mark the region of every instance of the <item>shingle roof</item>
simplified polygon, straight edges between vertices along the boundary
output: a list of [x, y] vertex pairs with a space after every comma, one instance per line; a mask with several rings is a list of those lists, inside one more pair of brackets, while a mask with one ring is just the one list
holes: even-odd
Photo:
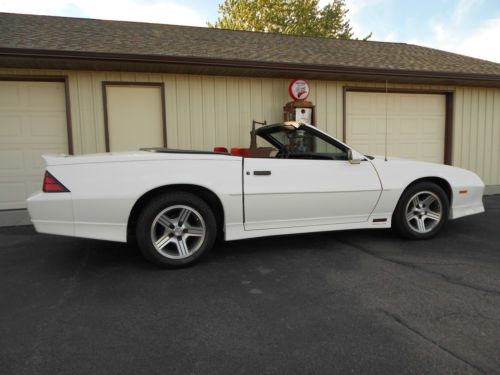
[[0, 13], [0, 51], [25, 50], [37, 50], [67, 52], [135, 55], [139, 56], [178, 57], [201, 58], [206, 59], [235, 61], [261, 63], [296, 64], [332, 67], [347, 67], [364, 69], [442, 73], [489, 76], [495, 80], [500, 80], [500, 64], [429, 48], [409, 44], [351, 40], [342, 40], [314, 37], [287, 36], [276, 34], [226, 30], [159, 24], [45, 16], [25, 15], [6, 13]]

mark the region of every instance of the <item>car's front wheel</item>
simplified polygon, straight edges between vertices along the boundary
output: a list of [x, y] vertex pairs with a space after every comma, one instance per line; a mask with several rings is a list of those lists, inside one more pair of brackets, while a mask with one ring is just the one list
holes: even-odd
[[142, 252], [147, 259], [158, 265], [171, 268], [178, 268], [193, 264], [212, 248], [217, 232], [215, 216], [209, 206], [201, 199], [195, 195], [185, 192], [172, 192], [155, 198], [148, 203], [139, 215], [136, 226], [137, 241]]
[[434, 183], [430, 182], [421, 182], [409, 187], [403, 194], [399, 201], [393, 216], [393, 225], [400, 234], [409, 239], [427, 239], [436, 235], [447, 221], [449, 212], [449, 200], [446, 194], [442, 188]]

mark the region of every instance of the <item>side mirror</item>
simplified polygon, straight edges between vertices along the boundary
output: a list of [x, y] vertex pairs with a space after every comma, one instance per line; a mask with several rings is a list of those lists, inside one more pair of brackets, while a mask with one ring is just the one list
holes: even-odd
[[347, 154], [347, 156], [349, 163], [354, 164], [360, 164], [363, 159], [364, 161], [364, 159], [360, 157], [361, 156], [357, 153], [353, 153], [352, 149], [348, 149]]

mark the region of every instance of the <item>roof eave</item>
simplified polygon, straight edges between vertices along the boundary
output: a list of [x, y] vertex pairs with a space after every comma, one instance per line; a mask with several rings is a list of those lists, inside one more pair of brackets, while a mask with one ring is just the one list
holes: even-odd
[[270, 62], [181, 56], [146, 55], [100, 52], [89, 52], [9, 48], [0, 48], [0, 67], [97, 70], [140, 71], [147, 71], [161, 73], [177, 73], [223, 75], [275, 77], [282, 77], [287, 78], [299, 76], [312, 79], [329, 79], [361, 81], [381, 81], [422, 83], [500, 87], [500, 75], [489, 75], [472, 73], [440, 72], [394, 69], [386, 69], [346, 66]]

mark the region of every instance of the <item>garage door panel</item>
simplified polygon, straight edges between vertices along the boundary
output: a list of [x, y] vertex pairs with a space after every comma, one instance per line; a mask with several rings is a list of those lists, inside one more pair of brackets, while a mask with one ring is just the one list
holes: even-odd
[[12, 182], [6, 182], [0, 183], [0, 206], [3, 209], [12, 209], [22, 207], [25, 205], [26, 193], [26, 184], [24, 181]]
[[372, 149], [374, 150], [370, 153], [373, 155], [383, 155], [385, 152], [385, 144], [381, 142], [377, 143], [376, 143]]
[[[401, 118], [389, 117], [387, 121], [387, 128], [388, 134], [395, 135], [400, 133], [401, 129]], [[379, 132], [379, 134], [385, 134], [385, 128], [383, 131]], [[378, 128], [381, 129], [381, 127]]]
[[383, 115], [385, 112], [385, 108], [386, 104], [389, 108], [394, 108], [396, 104], [395, 104], [393, 100], [390, 100], [390, 98], [386, 101], [387, 100], [383, 97], [379, 97], [373, 98], [372, 94], [368, 94], [368, 97], [371, 103], [369, 107], [367, 107], [372, 112], [368, 112], [368, 113], [372, 113], [375, 115]]
[[0, 113], [0, 143], [7, 143], [6, 137], [18, 137], [22, 136], [22, 120], [19, 116], [13, 115], [4, 115]]
[[[60, 82], [0, 82], [0, 209], [24, 208], [26, 198], [35, 191], [40, 189], [44, 171], [45, 165], [41, 155], [47, 153], [68, 153], [68, 146], [64, 84]], [[2, 100], [6, 97], [15, 96], [15, 100]]]
[[4, 172], [5, 171], [10, 174], [13, 170], [17, 170], [23, 168], [24, 164], [23, 159], [24, 159], [22, 151], [16, 150], [0, 150], [0, 171]]
[[357, 98], [357, 100], [349, 104], [353, 107], [352, 108], [353, 113], [363, 113], [363, 110], [372, 106], [372, 101], [369, 95], [367, 94], [360, 93]]
[[26, 148], [25, 151], [24, 158], [26, 162], [25, 167], [26, 173], [30, 174], [34, 174], [38, 175], [41, 170], [45, 168], [45, 163], [41, 155], [46, 154], [52, 154], [67, 153], [67, 149], [66, 145], [60, 144], [51, 144], [43, 145], [43, 147], [40, 147], [40, 143], [36, 145], [32, 145]]
[[414, 94], [386, 93], [366, 92], [346, 92], [346, 141], [361, 152], [375, 154], [385, 154], [385, 149], [386, 127], [387, 127], [387, 149], [388, 155], [443, 163], [444, 155], [445, 117], [445, 95], [431, 94]]
[[27, 154], [25, 158], [26, 162], [26, 172], [32, 174], [39, 174], [40, 170], [44, 169], [45, 165], [45, 161], [39, 156], [45, 153], [57, 153], [62, 147], [55, 147], [53, 148], [35, 149], [27, 151]]
[[352, 118], [353, 128], [353, 134], [358, 135], [364, 136], [365, 135], [370, 134], [370, 130], [372, 126], [372, 122], [370, 118], [366, 117], [354, 117]]
[[422, 142], [420, 145], [421, 155], [423, 156], [424, 160], [433, 160], [438, 157], [444, 153], [444, 147], [438, 142]]
[[444, 95], [421, 95], [421, 110], [423, 113], [432, 114], [440, 116], [445, 116], [445, 99]]
[[374, 129], [373, 130], [370, 134], [371, 138], [376, 140], [377, 139], [381, 136], [383, 137], [385, 134], [386, 125], [386, 121], [385, 117], [379, 117], [374, 117], [373, 120]]
[[44, 114], [36, 114], [27, 118], [27, 128], [29, 136], [36, 138], [36, 141], [47, 140], [51, 143], [58, 141], [63, 144], [67, 143], [67, 135], [61, 132], [61, 124], [66, 122], [66, 114], [60, 114], [48, 115]]
[[400, 106], [399, 108], [400, 112], [414, 114], [419, 112], [419, 105], [418, 100], [415, 100], [415, 96], [413, 95], [410, 95], [402, 97], [399, 98], [400, 102]]
[[400, 143], [398, 142], [397, 144], [393, 144], [392, 146], [388, 148], [388, 153], [391, 154], [398, 154], [400, 157], [413, 159], [417, 158], [418, 154], [418, 147], [419, 146], [414, 143], [407, 142], [405, 143]]
[[400, 121], [400, 129], [401, 135], [410, 136], [412, 136], [418, 134], [419, 127], [420, 123], [419, 119], [414, 118], [410, 117], [402, 117]]
[[61, 111], [65, 110], [65, 92], [63, 84], [56, 84], [49, 82], [36, 82], [26, 86], [29, 110], [35, 110], [40, 109], [44, 111]]
[[37, 191], [42, 189], [43, 179], [38, 176], [35, 176], [31, 178], [26, 180], [25, 183], [26, 194], [30, 195], [32, 192]]
[[435, 135], [440, 135], [438, 136], [444, 135], [443, 119], [440, 117], [423, 117], [421, 121], [420, 121], [422, 132]]
[[20, 101], [20, 90], [17, 82], [4, 82], [0, 84], [2, 88], [0, 91], [0, 101], [2, 108], [9, 108], [15, 109], [19, 107]]

